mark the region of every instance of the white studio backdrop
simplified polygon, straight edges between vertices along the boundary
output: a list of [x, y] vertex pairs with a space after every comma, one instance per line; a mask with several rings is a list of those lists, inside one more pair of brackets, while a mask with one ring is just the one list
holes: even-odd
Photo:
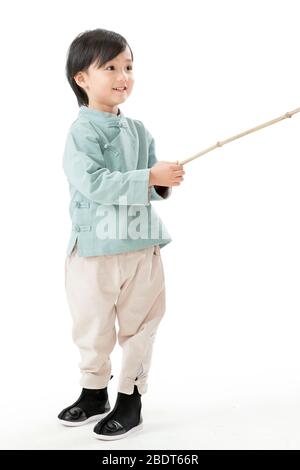
[[[226, 138], [279, 116], [300, 106], [299, 22], [297, 1], [187, 1], [115, 2], [73, 0], [61, 2], [3, 2], [1, 15], [2, 123], [1, 149], [1, 272], [1, 404], [0, 446], [4, 449], [53, 449], [108, 448], [106, 444], [89, 436], [93, 425], [68, 430], [55, 421], [58, 412], [79, 396], [79, 353], [71, 338], [71, 321], [64, 290], [64, 260], [71, 224], [68, 211], [69, 193], [62, 167], [62, 155], [67, 129], [78, 114], [78, 104], [64, 73], [67, 49], [74, 37], [82, 31], [100, 27], [118, 32], [126, 38], [134, 54], [135, 85], [130, 99], [120, 107], [126, 115], [143, 121], [155, 138], [158, 160], [182, 160]], [[300, 320], [300, 231], [299, 212], [300, 190], [300, 115], [291, 118], [230, 143], [185, 165], [185, 179], [167, 201], [153, 202], [174, 241], [161, 250], [166, 279], [167, 309], [156, 339], [147, 395], [143, 399], [144, 432], [131, 438], [110, 443], [110, 448], [186, 449], [299, 448], [300, 390], [299, 342]], [[113, 407], [121, 358], [121, 349], [117, 344], [112, 356], [114, 377], [109, 386], [110, 400]]]

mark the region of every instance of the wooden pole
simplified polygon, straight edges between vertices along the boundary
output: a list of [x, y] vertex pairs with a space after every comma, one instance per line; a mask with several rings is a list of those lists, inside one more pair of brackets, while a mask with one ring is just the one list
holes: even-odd
[[300, 108], [296, 108], [295, 110], [288, 112], [281, 116], [275, 119], [271, 120], [251, 129], [245, 131], [241, 133], [229, 138], [222, 141], [218, 141], [215, 145], [211, 146], [200, 152], [186, 159], [179, 162], [179, 164], [183, 165], [207, 153], [232, 141], [251, 133], [263, 128], [271, 125], [287, 118], [291, 118], [296, 113], [300, 112]]

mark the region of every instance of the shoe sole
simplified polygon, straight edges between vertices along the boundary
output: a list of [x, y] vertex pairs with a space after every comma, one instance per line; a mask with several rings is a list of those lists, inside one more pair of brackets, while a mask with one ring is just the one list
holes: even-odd
[[80, 426], [96, 420], [100, 420], [107, 416], [110, 412], [111, 411], [109, 411], [102, 414], [94, 415], [90, 417], [83, 421], [74, 422], [60, 419], [58, 418], [59, 423], [60, 423], [66, 426]]
[[94, 430], [93, 433], [94, 437], [98, 438], [96, 439], [107, 440], [115, 440], [124, 438], [133, 433], [143, 429], [143, 425], [142, 423], [138, 425], [130, 429], [130, 430], [125, 433], [117, 435], [112, 436], [101, 434], [97, 434]]

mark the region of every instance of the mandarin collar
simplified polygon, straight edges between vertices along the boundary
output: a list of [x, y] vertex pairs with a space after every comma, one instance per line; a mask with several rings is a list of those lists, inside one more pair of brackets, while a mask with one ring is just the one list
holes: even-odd
[[82, 105], [79, 109], [79, 116], [85, 116], [91, 120], [98, 123], [106, 125], [110, 127], [128, 127], [127, 124], [126, 119], [123, 113], [119, 107], [117, 115], [113, 113], [107, 112], [102, 111]]

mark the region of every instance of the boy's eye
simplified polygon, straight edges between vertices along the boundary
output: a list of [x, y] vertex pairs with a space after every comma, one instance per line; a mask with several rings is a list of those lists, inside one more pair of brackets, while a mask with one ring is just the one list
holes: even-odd
[[[108, 66], [107, 69], [114, 67], [113, 68], [115, 67], [113, 66]], [[128, 66], [127, 69], [129, 67], [130, 70], [132, 70], [132, 66]]]

